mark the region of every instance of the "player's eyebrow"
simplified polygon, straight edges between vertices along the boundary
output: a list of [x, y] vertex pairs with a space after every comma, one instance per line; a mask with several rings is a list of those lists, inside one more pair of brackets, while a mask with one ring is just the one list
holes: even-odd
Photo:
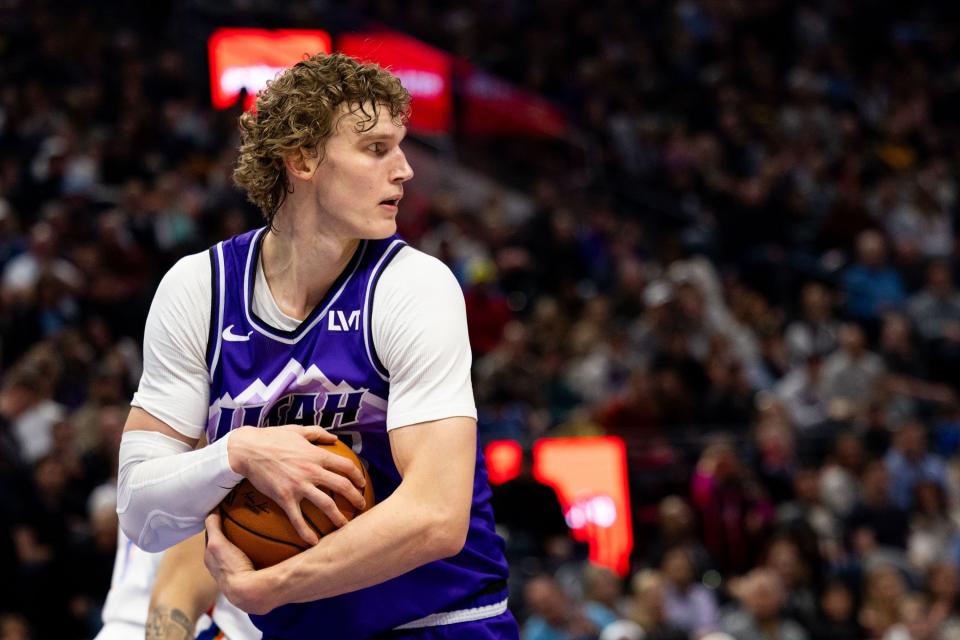
[[389, 140], [397, 139], [402, 140], [406, 134], [406, 129], [402, 128], [398, 132], [388, 131], [369, 131], [358, 134], [358, 142]]

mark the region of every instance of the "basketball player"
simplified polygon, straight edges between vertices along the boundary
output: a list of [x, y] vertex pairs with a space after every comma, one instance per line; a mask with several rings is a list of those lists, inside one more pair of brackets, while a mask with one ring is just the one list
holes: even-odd
[[[217, 244], [207, 253], [185, 257], [166, 275], [155, 296], [145, 329], [145, 368], [121, 442], [119, 511], [123, 529], [144, 548], [159, 551], [203, 529], [205, 517], [243, 476], [281, 505], [311, 549], [270, 568], [254, 571], [248, 558], [222, 536], [217, 515], [208, 516], [206, 563], [224, 595], [251, 615], [266, 638], [364, 638], [386, 635], [399, 638], [517, 638], [518, 630], [507, 608], [503, 543], [495, 534], [485, 469], [478, 446], [463, 295], [450, 271], [438, 261], [411, 248], [396, 236], [396, 217], [405, 182], [414, 176], [401, 148], [410, 96], [392, 74], [339, 54], [312, 56], [283, 73], [258, 96], [255, 112], [243, 114], [236, 181], [265, 214], [267, 226]], [[362, 476], [348, 461], [311, 445], [340, 437], [368, 463], [378, 504], [347, 524], [326, 491], [335, 491], [361, 507]], [[341, 528], [318, 541], [296, 506], [303, 498], [314, 502]], [[190, 450], [204, 432], [211, 445]]]
[[[201, 535], [194, 536], [164, 553], [149, 553], [138, 548], [120, 530], [110, 589], [102, 612], [103, 626], [94, 640], [130, 640], [148, 638], [152, 639], [193, 638], [195, 629], [200, 631], [200, 638], [221, 637], [230, 640], [252, 640], [260, 637], [258, 630], [254, 628], [247, 615], [217, 593], [217, 587], [207, 571], [194, 562], [196, 571], [164, 571], [167, 562], [174, 560], [178, 568], [190, 561], [184, 554], [197, 554], [197, 546], [203, 544]], [[151, 606], [151, 591], [158, 583], [164, 587], [160, 594], [154, 593]], [[182, 612], [176, 620], [185, 620], [174, 625], [174, 617], [168, 614], [175, 609]], [[212, 620], [204, 613], [215, 600]]]

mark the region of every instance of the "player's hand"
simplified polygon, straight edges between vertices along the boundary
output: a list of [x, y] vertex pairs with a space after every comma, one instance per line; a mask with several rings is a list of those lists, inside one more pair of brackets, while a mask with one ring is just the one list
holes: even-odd
[[213, 513], [205, 519], [206, 535], [206, 543], [204, 562], [211, 575], [215, 579], [222, 594], [233, 604], [247, 613], [264, 614], [276, 607], [269, 601], [268, 593], [256, 588], [256, 572], [249, 558], [237, 547], [228, 540], [222, 533], [220, 517], [217, 513]]
[[347, 498], [359, 511], [366, 507], [361, 491], [365, 484], [362, 472], [349, 460], [312, 444], [330, 444], [336, 441], [337, 437], [320, 427], [280, 426], [267, 428], [243, 427], [232, 432], [228, 444], [229, 465], [237, 472], [249, 479], [255, 487], [276, 502], [284, 511], [300, 537], [307, 543], [313, 545], [320, 539], [303, 517], [300, 506], [302, 500], [306, 499], [315, 505], [338, 527], [345, 525], [347, 521], [330, 495], [320, 488], [326, 489]]

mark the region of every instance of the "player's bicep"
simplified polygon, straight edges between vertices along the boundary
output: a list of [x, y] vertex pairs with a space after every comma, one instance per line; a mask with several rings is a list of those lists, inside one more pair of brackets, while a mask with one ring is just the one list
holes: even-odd
[[128, 415], [124, 428], [124, 432], [133, 431], [140, 431], [157, 432], [194, 447], [198, 442], [198, 438], [191, 438], [174, 429], [161, 420], [153, 416], [139, 407], [133, 406]]
[[449, 517], [459, 519], [468, 518], [473, 487], [477, 444], [475, 419], [467, 417], [451, 417], [444, 419], [410, 425], [389, 431], [389, 437], [395, 463], [406, 485], [422, 500], [426, 501]]

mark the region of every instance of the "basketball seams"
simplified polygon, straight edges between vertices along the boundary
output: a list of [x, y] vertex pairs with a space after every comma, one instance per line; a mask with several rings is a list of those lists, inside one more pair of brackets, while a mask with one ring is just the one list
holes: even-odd
[[241, 529], [252, 535], [262, 538], [269, 541], [274, 542], [295, 548], [302, 552], [310, 547], [295, 544], [288, 541], [275, 538], [254, 530], [242, 524], [227, 512], [222, 505], [219, 508], [221, 518], [227, 520]]
[[[320, 538], [331, 533], [336, 529], [328, 517], [314, 504], [308, 500], [304, 499], [301, 504], [301, 512], [306, 522], [312, 527]], [[338, 495], [331, 490], [324, 490], [323, 493], [327, 495], [333, 500], [343, 515], [349, 520], [357, 515], [357, 509], [350, 503], [343, 499], [338, 499]], [[315, 522], [310, 515], [315, 511], [320, 518], [326, 521], [327, 525], [326, 530]]]

